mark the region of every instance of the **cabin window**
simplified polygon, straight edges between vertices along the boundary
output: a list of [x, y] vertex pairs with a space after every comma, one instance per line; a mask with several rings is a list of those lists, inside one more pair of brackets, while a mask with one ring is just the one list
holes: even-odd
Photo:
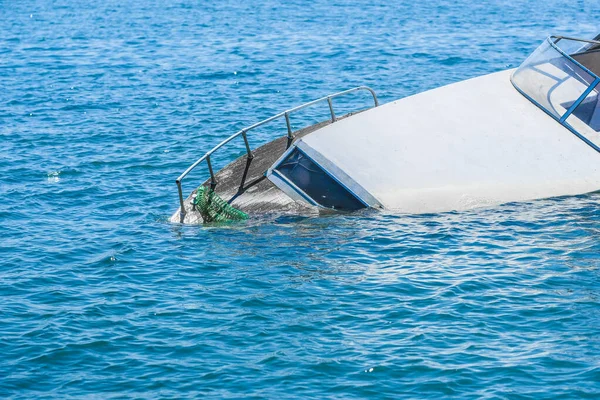
[[296, 148], [274, 169], [294, 184], [299, 189], [318, 204], [324, 207], [344, 211], [351, 211], [366, 208], [366, 205], [299, 149]]

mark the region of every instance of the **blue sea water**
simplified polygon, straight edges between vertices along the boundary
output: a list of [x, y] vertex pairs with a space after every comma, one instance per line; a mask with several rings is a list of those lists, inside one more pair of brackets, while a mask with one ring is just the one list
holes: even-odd
[[[467, 1], [395, 2], [378, 0], [252, 1], [24, 1], [0, 1], [0, 397], [5, 398], [490, 398], [531, 399], [600, 398], [600, 194], [560, 198], [454, 213], [412, 216], [381, 212], [309, 218], [272, 216], [224, 226], [179, 226], [166, 221], [178, 206], [174, 179], [196, 158], [234, 131], [289, 107], [340, 90], [363, 84], [373, 87], [384, 102], [442, 85], [518, 65], [549, 33], [591, 37], [597, 33], [600, 3], [592, 1]], [[254, 147], [285, 131], [273, 126], [250, 137]], [[220, 166], [245, 151], [238, 142], [215, 161]], [[293, 121], [299, 126], [321, 116], [308, 113]]]

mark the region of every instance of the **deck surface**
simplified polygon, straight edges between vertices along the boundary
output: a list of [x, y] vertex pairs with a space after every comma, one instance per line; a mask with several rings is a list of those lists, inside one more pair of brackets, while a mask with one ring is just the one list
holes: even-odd
[[[287, 136], [283, 136], [253, 150], [254, 158], [250, 159], [244, 154], [223, 168], [214, 175], [217, 183], [214, 187], [215, 192], [223, 199], [236, 208], [250, 215], [264, 214], [272, 212], [293, 213], [303, 215], [318, 214], [318, 208], [294, 201], [265, 177], [265, 173], [284, 152], [287, 148], [288, 140]], [[184, 202], [186, 213], [183, 223], [203, 223], [200, 213], [194, 210], [191, 202], [193, 190]], [[293, 133], [294, 141], [333, 123], [328, 120], [297, 131]], [[179, 208], [171, 218], [171, 222], [181, 222]], [[210, 177], [202, 185], [206, 187], [211, 187]], [[346, 118], [358, 112], [343, 115], [338, 120]]]

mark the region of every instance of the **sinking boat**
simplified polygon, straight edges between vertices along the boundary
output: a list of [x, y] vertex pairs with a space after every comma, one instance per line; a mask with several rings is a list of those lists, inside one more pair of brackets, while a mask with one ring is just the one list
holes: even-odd
[[[404, 213], [422, 213], [441, 212], [558, 196], [582, 194], [600, 190], [600, 105], [598, 101], [600, 66], [600, 41], [551, 35], [519, 67], [459, 82], [380, 105], [374, 91], [367, 87], [360, 87], [330, 95], [288, 110], [237, 132], [209, 151], [194, 163], [177, 179], [180, 207], [171, 218], [172, 222], [199, 223], [212, 219], [204, 206], [220, 199], [223, 213], [229, 207], [245, 216], [273, 212], [305, 213], [351, 211], [367, 208], [391, 209]], [[325, 103], [329, 108], [330, 120], [293, 132], [290, 119], [297, 111]], [[368, 92], [373, 102], [370, 108], [338, 117], [334, 109], [335, 99], [360, 92]], [[221, 148], [238, 138], [245, 143], [246, 153], [216, 173], [211, 162]], [[251, 134], [254, 128], [280, 120], [282, 136], [256, 149], [251, 148]], [[208, 178], [185, 199], [181, 183], [200, 164], [207, 165]]]

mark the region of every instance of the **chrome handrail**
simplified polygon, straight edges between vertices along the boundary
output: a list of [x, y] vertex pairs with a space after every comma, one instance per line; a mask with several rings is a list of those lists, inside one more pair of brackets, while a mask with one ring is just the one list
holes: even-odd
[[360, 86], [354, 88], [339, 92], [311, 101], [290, 109], [242, 129], [229, 137], [220, 143], [195, 162], [189, 167], [177, 178], [176, 183], [178, 187], [178, 191], [180, 204], [180, 219], [182, 223], [186, 214], [185, 209], [181, 182], [187, 175], [201, 163], [206, 160], [211, 178], [211, 184], [216, 186], [216, 181], [210, 158], [212, 154], [231, 141], [239, 136], [243, 137], [247, 153], [248, 160], [254, 157], [250, 148], [246, 132], [285, 116], [287, 128], [288, 143], [291, 143], [293, 136], [289, 115], [293, 112], [301, 110], [323, 101], [327, 101], [331, 116], [331, 123], [335, 122], [337, 119], [333, 109], [332, 99], [353, 92], [363, 90], [368, 91], [372, 95], [375, 107], [380, 106], [375, 91], [366, 86]]

